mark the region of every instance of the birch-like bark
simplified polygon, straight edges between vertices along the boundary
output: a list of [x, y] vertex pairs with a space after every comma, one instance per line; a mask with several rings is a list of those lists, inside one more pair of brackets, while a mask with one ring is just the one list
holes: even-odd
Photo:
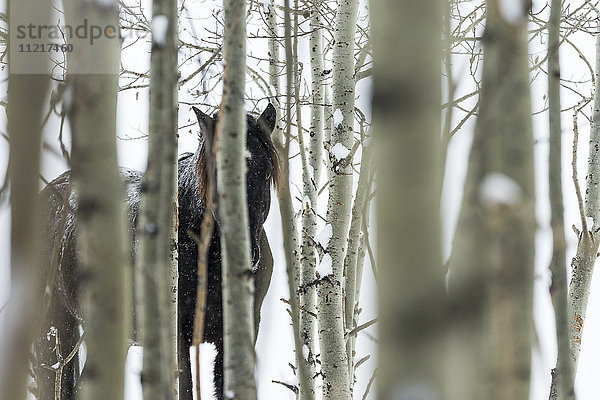
[[308, 350], [303, 355], [303, 360], [307, 363], [308, 379], [308, 387], [300, 387], [300, 399], [314, 399], [317, 345], [316, 340], [316, 288], [314, 284], [317, 259], [317, 250], [314, 243], [317, 227], [317, 210], [318, 194], [322, 161], [323, 133], [323, 56], [321, 11], [322, 0], [314, 0], [310, 6], [310, 30], [311, 96], [311, 113], [309, 129], [309, 141], [307, 170], [302, 172], [306, 175], [303, 180], [302, 221], [303, 236], [302, 245], [302, 270], [300, 286], [300, 332], [304, 349]]
[[246, 118], [244, 106], [246, 51], [245, 0], [225, 0], [224, 5], [224, 58], [226, 66], [223, 87], [223, 98], [217, 130], [217, 185], [219, 214], [221, 221], [221, 232], [223, 288], [224, 360], [225, 398], [251, 400], [257, 398], [254, 375], [255, 361], [253, 312], [252, 308], [254, 291], [251, 268], [245, 175], [246, 167], [244, 153], [246, 146]]
[[[96, 43], [92, 46], [81, 46], [76, 55], [68, 57], [68, 69], [82, 73], [68, 76], [68, 83], [71, 87], [73, 100], [69, 112], [73, 140], [72, 161], [72, 175], [77, 196], [77, 245], [80, 258], [79, 295], [85, 326], [87, 356], [79, 398], [86, 400], [124, 399], [124, 367], [128, 341], [130, 304], [130, 280], [122, 179], [117, 168], [116, 147], [116, 114], [120, 42], [117, 38]], [[116, 2], [67, 2], [65, 6], [65, 15], [67, 22], [77, 24], [83, 17], [101, 26], [118, 26], [118, 10]], [[94, 64], [96, 74], [84, 74]]]
[[[362, 272], [358, 272], [359, 255], [360, 251], [359, 247], [361, 239], [360, 234], [363, 227], [363, 217], [369, 194], [371, 169], [372, 151], [371, 145], [365, 143], [363, 148], [359, 180], [353, 207], [349, 233], [348, 238], [348, 248], [344, 262], [345, 280], [345, 301], [344, 314], [346, 331], [355, 329], [358, 325], [358, 295], [360, 292], [360, 287], [362, 276]], [[348, 365], [350, 381], [350, 385], [353, 386], [354, 378], [354, 358], [355, 354], [356, 334], [346, 338], [346, 351], [348, 359]]]
[[[282, 67], [280, 60], [280, 45], [278, 40], [279, 34], [278, 20], [276, 12], [276, 0], [270, 0], [266, 9], [266, 29], [269, 36], [268, 40], [269, 72], [269, 83], [274, 97], [272, 102], [277, 112], [277, 121], [280, 121], [281, 111], [281, 102], [279, 98], [280, 94], [280, 76]], [[276, 148], [283, 148], [282, 131], [277, 123], [271, 136]]]
[[552, 384], [550, 392], [550, 399], [555, 400], [559, 398], [573, 400], [575, 396], [574, 391], [574, 378], [570, 347], [568, 305], [568, 290], [566, 270], [566, 247], [564, 227], [564, 211], [562, 191], [562, 139], [560, 97], [560, 70], [559, 57], [560, 35], [561, 1], [553, 0], [548, 27], [549, 42], [548, 47], [548, 88], [549, 110], [550, 143], [549, 158], [549, 191], [551, 210], [551, 224], [553, 236], [553, 253], [550, 268], [552, 275], [552, 284], [550, 290], [554, 306], [558, 349], [558, 359], [556, 367], [552, 372]]
[[317, 301], [321, 363], [323, 379], [323, 399], [351, 399], [351, 389], [348, 371], [348, 359], [345, 346], [342, 290], [343, 267], [350, 217], [352, 197], [352, 156], [348, 154], [354, 143], [354, 99], [355, 93], [354, 66], [354, 46], [358, 1], [354, 0], [339, 0], [335, 22], [333, 58], [333, 83], [332, 92], [333, 124], [330, 143], [329, 193], [327, 217], [327, 224], [332, 226], [332, 235], [325, 249], [326, 254], [321, 262], [331, 261], [331, 271], [319, 281], [317, 289], [318, 295]]
[[508, 17], [504, 15], [497, 0], [488, 0], [480, 109], [471, 151], [462, 209], [458, 224], [450, 266], [449, 288], [453, 318], [457, 320], [448, 337], [447, 387], [451, 398], [529, 399], [532, 325], [533, 270], [535, 225], [534, 208], [533, 148], [526, 31], [527, 1], [520, 1], [515, 7], [517, 13]]
[[[303, 361], [302, 344], [300, 333], [299, 300], [298, 290], [301, 267], [299, 259], [300, 250], [299, 241], [289, 184], [289, 154], [291, 134], [291, 107], [293, 74], [292, 61], [292, 48], [290, 7], [289, 0], [284, 0], [284, 26], [286, 86], [287, 90], [286, 101], [286, 120], [285, 143], [283, 141], [283, 132], [276, 128], [273, 135], [274, 143], [282, 163], [281, 168], [281, 175], [277, 193], [282, 221], [283, 241], [290, 296], [290, 301], [296, 363], [298, 367], [299, 387], [309, 387], [309, 374], [306, 367], [307, 363]], [[272, 73], [271, 78], [272, 85], [277, 82], [276, 75]], [[273, 32], [277, 32], [276, 25], [270, 28]], [[279, 56], [278, 50], [270, 56]], [[278, 46], [272, 43], [272, 48], [278, 48]]]
[[148, 165], [145, 176], [145, 190], [142, 205], [140, 274], [143, 294], [137, 308], [142, 311], [142, 344], [144, 348], [143, 369], [143, 390], [145, 399], [176, 399], [178, 390], [177, 351], [177, 237], [176, 229], [177, 213], [177, 57], [177, 2], [172, 0], [155, 0], [153, 4], [153, 34], [150, 75], [150, 117]]
[[[10, 333], [6, 337], [8, 345], [6, 357], [10, 362], [10, 367], [2, 369], [0, 376], [0, 393], [8, 399], [23, 400], [27, 397], [27, 387], [29, 356], [35, 331], [31, 328], [35, 325], [42, 296], [40, 281], [45, 274], [40, 268], [40, 205], [38, 193], [39, 187], [38, 181], [40, 162], [41, 138], [41, 124], [50, 78], [46, 75], [18, 74], [9, 63], [8, 96], [8, 132], [10, 139], [10, 156], [9, 175], [11, 191], [10, 199], [11, 215], [11, 242], [10, 246], [11, 272], [11, 300], [6, 311], [16, 318], [12, 322]], [[30, 20], [26, 17], [33, 2], [20, 0], [12, 0], [7, 6], [14, 24]], [[36, 2], [38, 15], [48, 16], [50, 12], [50, 4], [45, 2]], [[8, 58], [11, 64], [15, 60]]]
[[[569, 308], [569, 334], [571, 345], [571, 357], [574, 376], [577, 369], [589, 294], [594, 267], [600, 242], [600, 235], [598, 229], [600, 225], [600, 91], [600, 34], [596, 38], [596, 55], [595, 88], [592, 125], [590, 133], [588, 164], [588, 174], [586, 180], [587, 185], [585, 199], [585, 211], [581, 210], [581, 223], [583, 228], [579, 235], [576, 254], [571, 263], [572, 270], [568, 296]], [[589, 226], [584, 215], [593, 220], [593, 226]], [[574, 154], [578, 145], [574, 142]], [[576, 173], [574, 168], [574, 179]]]
[[441, 169], [440, 161], [441, 45], [440, 27], [442, 12], [441, 1], [386, 0], [374, 2], [371, 7], [372, 42], [374, 55], [373, 130], [376, 143], [378, 180], [377, 213], [379, 280], [380, 345], [378, 375], [378, 398], [385, 400], [420, 397], [446, 399], [442, 386], [440, 354], [444, 327], [444, 304], [441, 254], [439, 212]]

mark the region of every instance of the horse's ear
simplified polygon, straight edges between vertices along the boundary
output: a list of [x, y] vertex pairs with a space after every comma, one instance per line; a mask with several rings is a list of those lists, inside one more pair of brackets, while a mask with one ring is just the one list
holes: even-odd
[[192, 107], [192, 108], [196, 115], [200, 128], [201, 135], [203, 136], [207, 135], [214, 136], [214, 128], [215, 124], [213, 119], [208, 115], [204, 113], [196, 107]]
[[270, 102], [267, 107], [263, 112], [258, 119], [258, 124], [265, 133], [269, 135], [271, 134], [275, 126], [277, 113], [275, 108]]

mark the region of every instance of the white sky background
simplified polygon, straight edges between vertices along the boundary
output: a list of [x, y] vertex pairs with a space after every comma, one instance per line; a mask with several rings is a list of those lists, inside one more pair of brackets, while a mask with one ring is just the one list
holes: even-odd
[[[265, 225], [275, 258], [275, 269], [271, 287], [263, 305], [262, 318], [257, 347], [257, 379], [260, 399], [293, 399], [291, 392], [279, 385], [271, 383], [273, 379], [288, 382], [296, 381], [287, 363], [294, 363], [290, 321], [285, 306], [279, 299], [288, 297], [277, 200], [273, 192], [271, 211]], [[548, 291], [550, 276], [548, 269], [551, 247], [547, 189], [548, 123], [546, 113], [534, 117], [538, 233], [536, 240], [535, 318], [538, 347], [533, 351], [532, 400], [545, 400], [549, 389], [550, 371], [556, 360], [554, 318]], [[122, 91], [119, 96], [118, 130], [120, 137], [118, 144], [120, 165], [140, 170], [145, 169], [147, 146], [146, 139], [135, 139], [147, 132], [148, 117], [146, 89]], [[597, 382], [597, 373], [600, 369], [600, 307], [598, 274], [595, 274], [590, 298], [577, 380], [578, 400], [595, 400], [600, 398], [600, 388]], [[472, 118], [451, 141], [447, 162], [442, 213], [445, 222], [444, 244], [447, 254], [459, 207], [474, 122]], [[569, 264], [575, 250], [576, 239], [570, 227], [579, 221], [577, 205], [571, 177], [571, 111], [563, 113], [563, 146], [564, 152], [563, 179], [565, 199], [565, 222]], [[8, 207], [3, 203], [0, 207], [0, 306], [9, 296], [9, 259], [10, 225]], [[218, 8], [209, 0], [187, 0], [185, 4], [193, 21], [193, 31], [202, 38], [206, 27], [215, 28], [212, 10]], [[578, 80], [589, 76], [589, 71], [571, 48], [563, 45], [561, 49], [562, 78]], [[123, 53], [123, 66], [139, 71], [147, 71], [149, 64], [149, 45], [142, 42]], [[361, 322], [367, 321], [376, 315], [374, 283], [370, 268], [366, 263]], [[580, 141], [578, 165], [580, 182], [584, 181], [586, 167], [589, 124], [584, 118], [579, 118]], [[68, 167], [59, 158], [46, 150], [43, 165], [43, 174], [49, 181]], [[357, 370], [356, 398], [361, 398], [376, 361], [374, 357]], [[197, 124], [180, 131], [180, 151], [194, 151], [197, 145]], [[593, 65], [595, 51], [593, 36], [586, 34], [576, 34], [572, 39]], [[547, 90], [545, 77], [540, 75], [532, 86], [533, 111], [538, 111], [544, 107], [543, 95]], [[467, 64], [457, 61], [453, 66], [455, 77], [462, 77], [455, 96], [470, 92]], [[299, 208], [301, 195], [297, 188], [301, 185], [299, 162], [298, 157], [291, 161], [292, 177], [292, 196], [298, 198], [295, 205]], [[375, 343], [364, 333], [359, 335], [357, 360], [367, 354], [375, 354]], [[358, 89], [358, 106], [368, 113], [370, 81], [362, 80]], [[135, 372], [129, 372], [127, 386], [127, 399], [141, 399]], [[259, 39], [248, 40], [248, 52], [252, 55], [266, 56], [266, 41]], [[180, 104], [180, 127], [196, 121], [187, 104]], [[56, 150], [57, 118], [52, 118], [46, 136]], [[0, 137], [0, 171], [4, 171], [8, 153], [7, 143]], [[139, 349], [133, 349], [129, 361], [130, 371], [139, 370]], [[194, 104], [193, 89], [185, 87], [180, 94], [180, 101]], [[203, 102], [216, 106], [220, 102], [218, 85]], [[569, 90], [562, 90], [563, 108], [577, 101]], [[301, 43], [300, 50], [304, 64], [304, 76], [308, 75], [307, 43]], [[193, 59], [182, 66], [182, 76], [193, 69], [190, 62], [197, 66], [206, 60]], [[530, 48], [542, 57], [546, 44], [534, 40]], [[248, 32], [260, 30], [263, 22], [255, 17], [249, 23]], [[319, 199], [319, 211], [325, 216], [326, 190]], [[260, 97], [259, 90], [249, 82], [249, 89], [255, 97]], [[546, 2], [538, 0], [534, 2], [534, 11], [539, 11]], [[591, 95], [591, 84], [579, 87], [584, 94]], [[191, 27], [183, 20], [181, 34], [185, 36]], [[257, 112], [265, 108], [267, 100], [261, 100]], [[3, 132], [6, 122], [6, 115], [0, 115]], [[0, 314], [0, 329], [4, 328], [4, 316]], [[4, 81], [0, 86], [0, 93], [5, 93], [6, 86]], [[0, 357], [2, 353], [2, 334], [0, 330]], [[303, 114], [303, 122], [308, 123], [308, 113]], [[253, 109], [253, 104], [248, 102], [247, 109]], [[206, 113], [213, 110], [200, 106]], [[321, 220], [318, 232], [325, 224]], [[249, 56], [249, 64], [256, 62]], [[576, 6], [582, 1], [572, 1]], [[460, 116], [455, 114], [456, 124]], [[591, 105], [586, 112], [590, 115]], [[541, 16], [547, 19], [547, 12]]]

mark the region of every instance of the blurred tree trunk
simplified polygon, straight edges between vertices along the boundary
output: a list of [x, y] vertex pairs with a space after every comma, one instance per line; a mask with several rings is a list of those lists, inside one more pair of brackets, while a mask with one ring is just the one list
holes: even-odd
[[223, 88], [223, 101], [217, 126], [217, 176], [218, 204], [221, 221], [221, 234], [223, 277], [224, 368], [225, 390], [225, 398], [251, 400], [256, 398], [256, 389], [254, 375], [255, 364], [252, 301], [254, 291], [251, 268], [245, 176], [246, 165], [244, 156], [246, 135], [239, 132], [246, 132], [246, 119], [244, 105], [246, 54], [246, 31], [245, 20], [246, 10], [244, 0], [224, 0], [224, 58], [226, 66]]
[[449, 289], [454, 318], [458, 321], [452, 331], [448, 345], [450, 349], [447, 378], [452, 399], [488, 397], [492, 399], [529, 399], [532, 328], [532, 311], [535, 217], [534, 206], [533, 150], [526, 29], [528, 1], [520, 1], [512, 15], [504, 14], [498, 0], [488, 0], [487, 5], [487, 19], [484, 37], [484, 57], [480, 108], [471, 151], [461, 214], [459, 218], [449, 270]]
[[[130, 279], [124, 206], [123, 183], [117, 167], [116, 148], [116, 114], [120, 45], [120, 40], [116, 36], [98, 41], [88, 46], [77, 44], [77, 52], [68, 57], [68, 82], [72, 95], [69, 117], [73, 137], [72, 154], [72, 171], [78, 203], [77, 224], [78, 233], [77, 244], [80, 255], [79, 298], [85, 325], [87, 357], [80, 396], [83, 400], [124, 399], [124, 368], [128, 342], [130, 305]], [[107, 27], [118, 27], [118, 12], [117, 3], [81, 2], [65, 2], [65, 15], [67, 23], [77, 25], [87, 19], [90, 24]]]
[[377, 205], [377, 245], [379, 265], [379, 285], [380, 343], [378, 375], [378, 398], [383, 400], [422, 398], [444, 399], [440, 357], [442, 353], [446, 300], [444, 294], [440, 242], [440, 227], [439, 216], [441, 169], [440, 159], [441, 47], [440, 25], [443, 10], [441, 1], [382, 0], [372, 3], [371, 14], [372, 38], [374, 57], [373, 128], [377, 151], [378, 188]]
[[[40, 268], [40, 230], [39, 177], [41, 138], [41, 125], [49, 83], [49, 78], [46, 72], [47, 62], [38, 66], [45, 74], [20, 74], [24, 72], [16, 65], [23, 62], [23, 55], [11, 50], [9, 61], [8, 100], [8, 132], [10, 139], [10, 163], [9, 167], [11, 219], [11, 292], [10, 303], [7, 309], [13, 317], [14, 329], [8, 337], [9, 344], [7, 360], [11, 360], [10, 368], [4, 368], [0, 377], [0, 392], [4, 398], [19, 400], [26, 399], [29, 358], [33, 338], [33, 333], [43, 292], [40, 280], [44, 275]], [[11, 22], [16, 25], [31, 21], [30, 15], [31, 7], [36, 7], [36, 16], [48, 17], [50, 13], [50, 4], [45, 2], [16, 0], [11, 0], [7, 6], [10, 11]], [[17, 43], [7, 43], [14, 46], [16, 50]]]
[[566, 254], [566, 245], [564, 227], [564, 211], [562, 189], [562, 130], [561, 126], [560, 73], [559, 53], [560, 39], [561, 0], [552, 0], [550, 19], [548, 26], [549, 43], [548, 48], [548, 86], [550, 137], [549, 162], [549, 191], [551, 210], [551, 223], [553, 238], [553, 252], [550, 267], [552, 275], [552, 282], [550, 290], [554, 307], [558, 350], [558, 359], [556, 367], [552, 374], [552, 384], [550, 392], [550, 399], [574, 399], [574, 378], [570, 347], [568, 311], [568, 296]]
[[142, 317], [142, 344], [144, 349], [143, 384], [145, 400], [173, 399], [178, 397], [177, 346], [177, 176], [177, 112], [178, 106], [177, 65], [177, 0], [154, 0], [153, 5], [153, 34], [150, 77], [150, 128], [148, 166], [145, 176], [145, 191], [142, 208], [140, 274], [143, 289], [137, 305]]

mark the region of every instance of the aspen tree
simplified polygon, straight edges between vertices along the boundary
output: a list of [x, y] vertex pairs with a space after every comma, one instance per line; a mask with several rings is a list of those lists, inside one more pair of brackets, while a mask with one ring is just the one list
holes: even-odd
[[177, 2], [172, 0], [154, 0], [153, 5], [151, 68], [150, 73], [150, 117], [148, 165], [145, 176], [145, 190], [142, 202], [141, 247], [138, 270], [142, 288], [137, 306], [142, 318], [142, 344], [144, 348], [143, 367], [143, 388], [145, 400], [178, 398], [177, 345], [177, 158], [177, 111], [178, 107], [177, 64]]
[[386, 0], [373, 3], [371, 9], [371, 19], [374, 60], [373, 127], [378, 175], [377, 217], [378, 281], [379, 285], [380, 343], [378, 375], [378, 398], [383, 400], [422, 398], [445, 399], [440, 358], [443, 347], [443, 334], [446, 298], [443, 294], [443, 280], [440, 245], [439, 210], [441, 171], [440, 158], [441, 100], [440, 25], [443, 8], [441, 1]]
[[255, 362], [252, 302], [254, 290], [251, 267], [245, 174], [246, 120], [244, 101], [246, 58], [246, 29], [245, 22], [246, 8], [244, 0], [225, 0], [224, 5], [224, 49], [225, 72], [223, 86], [223, 98], [217, 130], [217, 181], [219, 216], [221, 223], [222, 270], [223, 280], [224, 367], [224, 394], [226, 398], [250, 400], [257, 398], [254, 374]]
[[358, 1], [354, 0], [338, 0], [334, 34], [332, 104], [333, 111], [331, 138], [329, 144], [329, 179], [330, 179], [326, 229], [331, 229], [331, 236], [325, 247], [325, 254], [318, 269], [321, 276], [317, 290], [318, 328], [323, 380], [323, 399], [347, 399], [351, 397], [351, 390], [344, 333], [344, 320], [342, 311], [342, 290], [343, 268], [350, 218], [352, 198], [352, 155], [350, 151], [354, 142], [354, 102], [355, 90], [354, 67], [354, 46]]
[[[510, 12], [497, 0], [486, 1], [487, 13], [479, 114], [470, 155], [462, 208], [455, 236], [449, 271], [449, 293], [454, 316], [461, 321], [452, 328], [452, 340], [448, 345], [451, 362], [448, 366], [448, 383], [451, 387], [451, 398], [476, 398], [489, 395], [491, 399], [529, 399], [532, 327], [533, 271], [535, 226], [534, 213], [533, 146], [527, 51], [527, 1], [520, 1]], [[463, 370], [451, 369], [451, 365], [465, 365]], [[483, 358], [489, 361], [483, 369], [479, 361]]]
[[[600, 36], [596, 36], [596, 62], [594, 99], [587, 168], [585, 198], [582, 197], [576, 170], [576, 162], [578, 131], [578, 125], [574, 124], [573, 162], [572, 160], [573, 176], [579, 204], [580, 217], [582, 228], [581, 232], [576, 229], [578, 242], [575, 256], [571, 263], [572, 270], [568, 293], [568, 316], [569, 338], [571, 355], [570, 359], [572, 370], [573, 378], [577, 370], [591, 283], [595, 262], [597, 258], [600, 241], [600, 162], [599, 156], [600, 150], [600, 81], [599, 77], [600, 65]], [[578, 108], [574, 118], [580, 110]]]
[[[120, 41], [116, 35], [112, 37], [106, 37], [88, 46], [77, 42], [77, 52], [68, 56], [68, 83], [73, 99], [68, 113], [73, 136], [72, 171], [78, 203], [77, 223], [78, 235], [77, 244], [81, 257], [80, 261], [81, 271], [79, 282], [80, 303], [85, 324], [87, 357], [82, 379], [80, 398], [85, 400], [124, 399], [124, 367], [128, 344], [130, 299], [129, 293], [130, 283], [128, 256], [126, 242], [126, 225], [122, 179], [117, 168], [116, 149], [116, 111], [120, 49]], [[69, 1], [64, 3], [66, 22], [77, 26], [85, 18], [96, 25], [104, 27], [114, 33], [118, 26], [118, 11], [117, 2], [96, 1], [86, 2]]]
[[[10, 346], [7, 359], [11, 361], [10, 368], [4, 368], [0, 377], [0, 393], [7, 398], [18, 400], [24, 400], [26, 397], [29, 357], [31, 346], [34, 339], [32, 331], [41, 299], [39, 280], [43, 275], [39, 269], [41, 259], [37, 249], [40, 249], [40, 206], [37, 194], [39, 187], [38, 178], [40, 163], [41, 137], [41, 123], [44, 110], [43, 103], [46, 98], [49, 84], [47, 59], [35, 66], [40, 70], [25, 72], [20, 66], [24, 63], [32, 62], [15, 51], [18, 45], [16, 41], [8, 43], [11, 50], [9, 57], [8, 102], [8, 132], [10, 140], [10, 155], [9, 176], [11, 188], [10, 204], [11, 208], [11, 272], [12, 276], [11, 305], [7, 308], [15, 318], [13, 332], [7, 336]], [[35, 16], [42, 16], [37, 22], [48, 23], [51, 5], [46, 1], [13, 0], [8, 2], [7, 9], [10, 14], [10, 22], [15, 25], [32, 20], [31, 7], [36, 9]], [[11, 26], [11, 41], [16, 30]]]
[[324, 100], [323, 75], [323, 55], [322, 34], [323, 24], [321, 20], [322, 0], [315, 0], [310, 3], [310, 39], [311, 95], [308, 154], [307, 170], [302, 172], [307, 175], [303, 181], [302, 222], [303, 237], [302, 242], [302, 272], [300, 286], [300, 332], [303, 344], [303, 361], [307, 363], [308, 377], [308, 387], [300, 387], [300, 399], [314, 399], [315, 393], [316, 356], [317, 352], [316, 344], [316, 329], [317, 321], [315, 276], [317, 259], [317, 251], [314, 240], [317, 230], [317, 206], [322, 160], [324, 113], [323, 104]]
[[570, 347], [568, 312], [568, 291], [566, 269], [566, 245], [564, 227], [564, 210], [562, 190], [562, 140], [560, 86], [560, 71], [559, 56], [561, 5], [561, 0], [553, 0], [551, 4], [551, 10], [548, 28], [549, 41], [548, 46], [548, 90], [550, 139], [549, 162], [549, 191], [551, 210], [551, 223], [553, 238], [553, 252], [550, 267], [552, 275], [552, 284], [550, 289], [555, 312], [556, 329], [558, 349], [558, 361], [552, 375], [552, 384], [550, 392], [550, 399], [574, 399], [574, 378]]

